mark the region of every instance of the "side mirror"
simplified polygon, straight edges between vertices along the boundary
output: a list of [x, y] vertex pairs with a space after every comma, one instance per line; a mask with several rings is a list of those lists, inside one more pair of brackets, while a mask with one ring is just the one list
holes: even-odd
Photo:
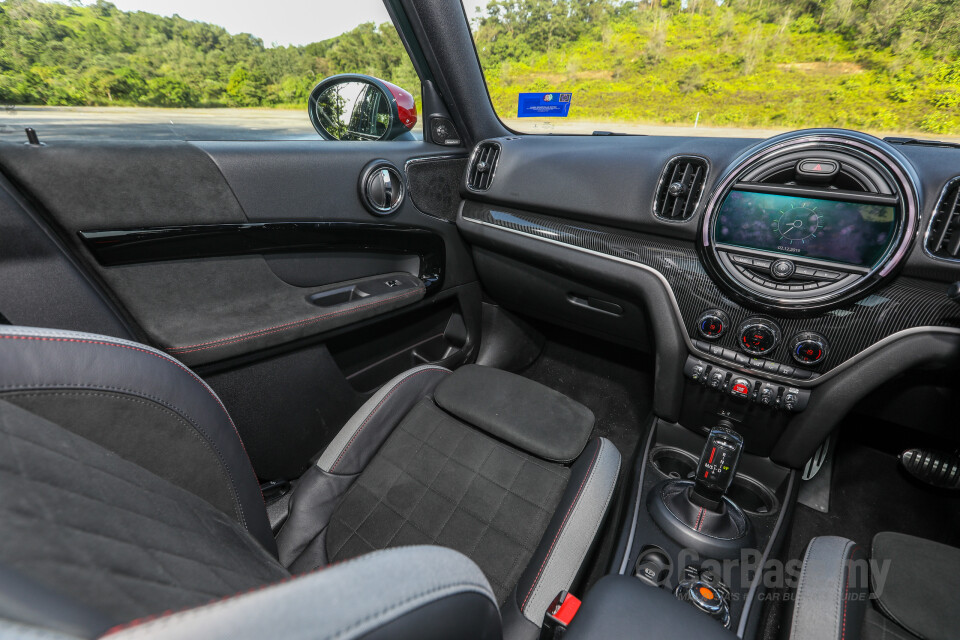
[[344, 141], [414, 139], [410, 131], [417, 122], [417, 114], [414, 98], [410, 93], [397, 86], [370, 76], [353, 74], [341, 74], [324, 79], [312, 91], [308, 100], [308, 111], [313, 126], [323, 139]]

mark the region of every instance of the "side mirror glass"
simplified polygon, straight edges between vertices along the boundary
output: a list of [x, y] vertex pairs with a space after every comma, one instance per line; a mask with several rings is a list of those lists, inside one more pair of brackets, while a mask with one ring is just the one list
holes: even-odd
[[400, 87], [370, 76], [350, 74], [342, 74], [325, 79], [314, 88], [308, 99], [308, 111], [313, 126], [324, 139], [344, 141], [414, 139], [410, 131], [417, 122], [416, 106], [412, 95]]

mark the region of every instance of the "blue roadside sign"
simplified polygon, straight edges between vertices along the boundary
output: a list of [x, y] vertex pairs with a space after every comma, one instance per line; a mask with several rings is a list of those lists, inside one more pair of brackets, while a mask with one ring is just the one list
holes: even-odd
[[520, 93], [518, 101], [518, 117], [567, 117], [571, 104], [572, 92], [546, 92], [544, 93]]

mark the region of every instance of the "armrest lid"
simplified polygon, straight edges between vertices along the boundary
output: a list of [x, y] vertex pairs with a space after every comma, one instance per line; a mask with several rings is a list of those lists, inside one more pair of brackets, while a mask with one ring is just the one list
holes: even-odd
[[631, 640], [639, 637], [658, 638], [696, 638], [700, 640], [724, 640], [735, 639], [736, 635], [708, 616], [698, 611], [689, 604], [677, 600], [670, 592], [644, 584], [634, 577], [611, 575], [603, 578], [590, 590], [573, 622], [564, 636], [564, 640], [584, 640], [602, 638], [609, 640]]

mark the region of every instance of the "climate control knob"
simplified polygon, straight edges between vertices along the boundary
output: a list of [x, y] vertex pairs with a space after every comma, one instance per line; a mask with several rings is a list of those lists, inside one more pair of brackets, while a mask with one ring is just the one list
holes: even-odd
[[716, 309], [712, 309], [704, 312], [699, 318], [697, 322], [697, 331], [703, 337], [709, 340], [714, 340], [720, 338], [726, 330], [729, 324], [729, 318], [724, 312]]
[[826, 355], [828, 347], [826, 339], [819, 334], [812, 332], [801, 332], [793, 337], [791, 354], [794, 360], [800, 364], [808, 366], [812, 366], [821, 362]]
[[737, 337], [738, 344], [742, 350], [751, 355], [762, 355], [770, 353], [779, 343], [781, 336], [781, 332], [778, 326], [771, 321], [761, 318], [749, 318], [740, 325]]

